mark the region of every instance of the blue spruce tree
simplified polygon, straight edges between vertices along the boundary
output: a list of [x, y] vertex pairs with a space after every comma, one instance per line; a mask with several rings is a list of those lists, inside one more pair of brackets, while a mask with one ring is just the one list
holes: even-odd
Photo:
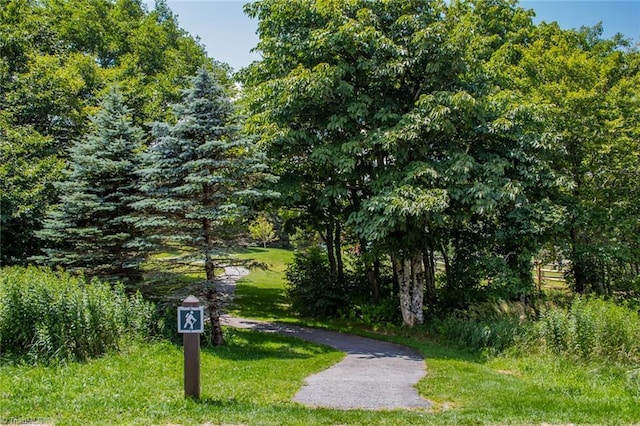
[[66, 172], [66, 179], [55, 184], [60, 193], [60, 203], [50, 211], [38, 236], [44, 241], [44, 255], [34, 259], [44, 261], [53, 266], [59, 266], [88, 275], [113, 280], [121, 280], [134, 285], [141, 277], [139, 266], [145, 255], [130, 243], [138, 236], [125, 219], [134, 211], [130, 205], [139, 196], [137, 171], [139, 154], [143, 148], [144, 135], [141, 129], [133, 125], [129, 110], [116, 90], [111, 90], [102, 101], [100, 110], [93, 118], [95, 130], [82, 139], [75, 142], [69, 150], [69, 166]]
[[221, 255], [222, 249], [233, 244], [240, 234], [240, 225], [249, 212], [249, 207], [253, 201], [269, 194], [258, 187], [274, 178], [266, 172], [265, 158], [256, 148], [252, 140], [242, 136], [239, 125], [234, 121], [234, 109], [230, 99], [212, 73], [202, 68], [193, 79], [193, 86], [184, 92], [182, 102], [174, 106], [175, 124], [155, 123], [152, 132], [154, 140], [143, 156], [143, 167], [140, 172], [146, 197], [135, 204], [140, 213], [136, 226], [145, 230], [146, 237], [144, 243], [149, 248], [160, 251], [175, 249], [181, 254], [169, 260], [180, 265], [191, 264], [203, 264], [206, 279], [199, 291], [206, 298], [212, 327], [211, 344], [220, 345], [224, 343], [220, 323], [220, 296], [215, 286], [216, 268], [224, 265], [225, 260]]

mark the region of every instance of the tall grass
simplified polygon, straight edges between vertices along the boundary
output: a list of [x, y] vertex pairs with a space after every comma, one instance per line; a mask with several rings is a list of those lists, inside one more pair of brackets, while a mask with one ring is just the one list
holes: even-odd
[[493, 354], [513, 349], [526, 353], [546, 353], [552, 355], [562, 355], [575, 360], [589, 362], [610, 362], [626, 365], [636, 365], [640, 363], [640, 317], [636, 311], [612, 301], [578, 295], [573, 298], [568, 306], [564, 307], [553, 304], [536, 308], [537, 313], [517, 303], [496, 302], [473, 306], [467, 310], [442, 318], [433, 319], [430, 330], [443, 340], [472, 351], [482, 351]]
[[509, 303], [502, 301], [475, 305], [464, 311], [460, 311], [443, 318], [435, 318], [431, 323], [431, 331], [449, 343], [476, 352], [486, 352], [490, 354], [501, 352], [513, 346], [518, 337], [523, 334], [527, 321], [531, 314], [530, 310], [518, 303]]
[[154, 322], [155, 308], [139, 295], [127, 296], [122, 285], [117, 285], [113, 288], [108, 284], [95, 280], [89, 282], [61, 271], [54, 272], [48, 269], [31, 267], [25, 267], [2, 268], [0, 278], [0, 355], [24, 357], [33, 362], [49, 362], [57, 360], [84, 360], [119, 348], [120, 340], [126, 336], [148, 335]]
[[640, 318], [637, 312], [628, 308], [603, 299], [580, 296], [576, 296], [568, 309], [553, 307], [547, 309], [542, 312], [539, 319], [534, 325], [530, 339], [533, 347], [542, 347], [555, 353], [562, 354], [586, 361], [610, 361], [626, 364], [640, 364]]

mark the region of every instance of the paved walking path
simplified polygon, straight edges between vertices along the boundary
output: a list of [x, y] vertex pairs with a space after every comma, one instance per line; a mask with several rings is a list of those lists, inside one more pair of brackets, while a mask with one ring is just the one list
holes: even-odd
[[[417, 352], [405, 347], [389, 343], [342, 333], [305, 327], [244, 319], [223, 315], [221, 320], [224, 325], [292, 336], [316, 343], [333, 347], [348, 354], [343, 360], [326, 370], [307, 378], [306, 383], [294, 397], [294, 401], [311, 406], [344, 409], [405, 409], [428, 408], [432, 404], [419, 396], [414, 386], [426, 373], [424, 360]], [[249, 272], [242, 268], [227, 268], [225, 278], [221, 281], [220, 290], [232, 295], [236, 280]]]

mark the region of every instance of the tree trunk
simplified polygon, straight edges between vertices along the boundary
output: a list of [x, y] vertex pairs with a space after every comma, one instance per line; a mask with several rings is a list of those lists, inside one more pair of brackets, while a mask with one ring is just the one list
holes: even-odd
[[423, 296], [424, 292], [424, 269], [422, 257], [420, 253], [415, 253], [410, 257], [399, 255], [394, 258], [394, 271], [398, 278], [400, 306], [404, 324], [411, 327], [424, 322]]
[[440, 248], [443, 259], [445, 266], [445, 275], [448, 276], [450, 271], [450, 259], [444, 243], [440, 243]]
[[538, 291], [538, 292], [542, 292], [543, 279], [542, 262], [540, 261], [536, 261], [537, 285]]
[[336, 260], [336, 269], [338, 282], [341, 286], [344, 282], [344, 268], [342, 255], [341, 236], [341, 226], [339, 222], [336, 222], [335, 227], [334, 249]]
[[327, 226], [325, 237], [324, 236], [330, 270], [331, 277], [336, 277], [337, 269], [337, 265], [334, 248], [335, 250], [334, 239], [334, 233], [333, 224], [329, 223]]
[[411, 313], [410, 279], [411, 281], [410, 266], [410, 261], [406, 260], [401, 257], [396, 257], [394, 260], [394, 269], [398, 278], [400, 306], [404, 324], [411, 326], [415, 325], [415, 316]]
[[[569, 233], [571, 252], [572, 272], [574, 280], [574, 291], [580, 294], [584, 294], [588, 288], [588, 266], [585, 261], [584, 254], [584, 238], [580, 233], [580, 227], [578, 223], [578, 219], [579, 213], [574, 210], [571, 214]], [[581, 164], [584, 156], [580, 150], [580, 143], [574, 140], [569, 140], [567, 146], [568, 157], [572, 162], [570, 168], [574, 181], [575, 186], [572, 191], [573, 201], [578, 203], [582, 198], [583, 182], [583, 175], [581, 171]], [[575, 210], [580, 207], [574, 207]]]
[[411, 308], [415, 316], [417, 324], [424, 324], [424, 299], [425, 277], [425, 273], [422, 253], [414, 253], [411, 259], [412, 293], [412, 303]]
[[378, 279], [379, 275], [379, 260], [372, 261], [374, 257], [367, 249], [367, 244], [365, 240], [360, 240], [360, 249], [365, 271], [365, 277], [369, 288], [370, 300], [373, 304], [379, 302], [380, 295]]
[[218, 346], [225, 344], [220, 320], [221, 312], [220, 300], [215, 281], [215, 265], [210, 254], [212, 242], [212, 237], [210, 233], [210, 223], [206, 218], [203, 222], [203, 231], [206, 243], [205, 260], [205, 268], [207, 284], [205, 291], [205, 298], [207, 302], [207, 309], [209, 313], [209, 317], [211, 326], [211, 333], [210, 340], [213, 345]]
[[587, 285], [586, 272], [585, 264], [583, 266], [582, 256], [579, 252], [578, 248], [580, 244], [578, 236], [578, 232], [575, 228], [575, 225], [572, 224], [570, 235], [571, 239], [572, 254], [571, 258], [572, 266], [572, 271], [574, 279], [574, 292], [581, 294], [585, 293]]
[[379, 272], [379, 260], [371, 261], [369, 253], [363, 253], [364, 258], [365, 274], [369, 286], [371, 301], [373, 303], [377, 303], [380, 298], [380, 293], [378, 280]]
[[397, 272], [396, 265], [395, 267], [397, 259], [395, 255], [391, 254], [390, 257], [391, 262], [393, 266], [392, 269], [393, 278], [392, 283], [392, 295], [399, 295], [400, 289], [399, 291], [399, 286], [400, 278]]
[[423, 255], [425, 275], [426, 303], [431, 306], [435, 306], [437, 301], [436, 287], [435, 276], [435, 258], [434, 251], [428, 248]]

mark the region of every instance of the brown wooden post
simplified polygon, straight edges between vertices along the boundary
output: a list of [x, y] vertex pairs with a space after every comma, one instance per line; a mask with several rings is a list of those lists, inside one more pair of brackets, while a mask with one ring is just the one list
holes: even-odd
[[[185, 398], [189, 398], [200, 399], [200, 333], [194, 332], [183, 332], [184, 359], [184, 384]], [[194, 296], [190, 295], [182, 302], [182, 307], [200, 307], [199, 299]]]

